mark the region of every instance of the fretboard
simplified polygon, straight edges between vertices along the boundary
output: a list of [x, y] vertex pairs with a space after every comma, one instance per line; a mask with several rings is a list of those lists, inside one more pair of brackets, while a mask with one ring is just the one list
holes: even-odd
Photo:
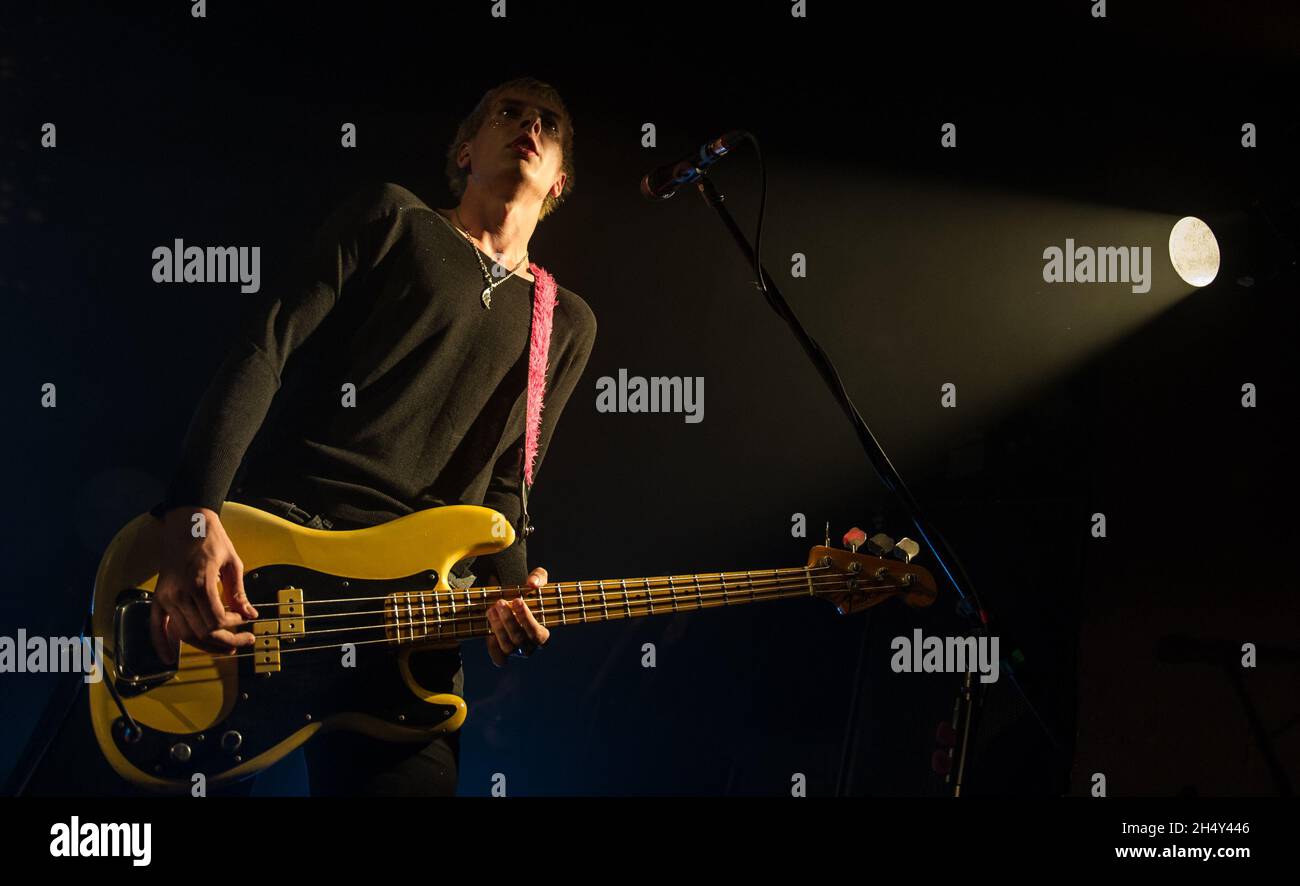
[[[552, 583], [539, 587], [493, 587], [403, 592], [390, 596], [384, 610], [389, 639], [401, 642], [469, 639], [490, 633], [486, 611], [500, 599], [523, 598], [540, 624], [549, 627], [626, 619], [844, 591], [849, 577], [823, 566]], [[883, 578], [877, 582], [882, 590], [898, 587]], [[858, 589], [870, 588], [873, 582], [859, 580]]]

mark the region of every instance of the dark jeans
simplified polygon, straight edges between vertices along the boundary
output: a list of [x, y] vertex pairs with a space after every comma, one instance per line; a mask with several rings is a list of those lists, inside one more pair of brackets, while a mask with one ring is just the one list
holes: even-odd
[[[384, 742], [351, 732], [332, 732], [313, 736], [304, 747], [312, 796], [455, 796], [459, 757], [459, 732], [454, 732], [434, 740], [425, 746]], [[342, 530], [355, 527], [304, 511], [293, 503], [266, 497], [239, 499], [255, 507], [310, 528]], [[251, 789], [254, 779], [248, 779], [221, 792], [245, 796]], [[463, 579], [448, 577], [453, 586], [468, 586], [475, 578], [470, 575]]]

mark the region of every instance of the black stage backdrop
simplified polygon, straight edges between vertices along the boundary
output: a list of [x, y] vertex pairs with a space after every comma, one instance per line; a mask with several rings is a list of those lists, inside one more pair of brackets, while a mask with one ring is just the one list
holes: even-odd
[[[526, 73], [556, 85], [575, 116], [577, 186], [567, 205], [539, 226], [530, 252], [595, 309], [600, 331], [586, 375], [565, 414], [535, 494], [531, 558], [556, 580], [801, 565], [825, 526], [913, 535], [797, 345], [750, 284], [753, 274], [707, 205], [691, 190], [656, 205], [638, 195], [641, 175], [733, 127], [759, 135], [770, 181], [762, 257], [931, 517], [961, 553], [1038, 715], [1003, 678], [990, 691], [969, 790], [985, 794], [1090, 794], [1102, 773], [1109, 795], [1286, 794], [1297, 775], [1293, 456], [1295, 277], [1256, 267], [1251, 288], [1226, 273], [1203, 290], [1179, 282], [1164, 249], [1172, 221], [1268, 205], [1283, 235], [1296, 207], [1296, 11], [1288, 4], [1112, 4], [1101, 19], [1087, 2], [895, 12], [809, 0], [804, 19], [785, 1], [667, 5], [510, 1], [503, 20], [489, 4], [216, 3], [198, 20], [187, 3], [6, 6], [1, 81], [5, 130], [0, 171], [7, 501], [0, 635], [71, 635], [80, 630], [98, 557], [116, 529], [157, 500], [195, 403], [223, 356], [246, 299], [235, 286], [154, 284], [152, 248], [169, 243], [259, 245], [268, 282], [340, 199], [363, 182], [398, 181], [437, 207], [452, 205], [441, 168], [455, 125], [489, 86]], [[946, 787], [930, 770], [936, 724], [951, 712], [956, 677], [891, 671], [891, 638], [960, 631], [950, 588], [929, 611], [884, 605], [866, 620], [808, 600], [556, 630], [545, 656], [494, 670], [481, 642], [465, 645], [468, 701], [459, 792], [486, 796], [494, 773], [506, 773], [514, 795], [788, 795], [797, 772], [811, 795], [940, 795]], [[1067, 242], [1152, 247], [1152, 285], [1046, 283], [1043, 251]], [[628, 375], [703, 377], [705, 415], [598, 413], [596, 379]], [[13, 772], [70, 681], [3, 673], [0, 777]], [[712, 175], [751, 237], [759, 200], [758, 157], [744, 146]], [[268, 773], [255, 793], [305, 793], [298, 754]], [[90, 751], [81, 762], [87, 792], [101, 790], [102, 767]], [[1261, 650], [1257, 668], [1238, 665], [1244, 642]], [[57, 148], [40, 147], [44, 123], [57, 124]], [[356, 124], [357, 147], [340, 147], [342, 124]], [[57, 385], [57, 408], [41, 408], [43, 384]], [[644, 643], [656, 644], [657, 667], [642, 667]], [[1258, 146], [1243, 147], [1243, 124], [1254, 124]]]

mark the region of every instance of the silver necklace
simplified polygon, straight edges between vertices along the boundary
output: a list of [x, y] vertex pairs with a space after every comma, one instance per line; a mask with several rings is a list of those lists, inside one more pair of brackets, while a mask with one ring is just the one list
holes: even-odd
[[480, 250], [464, 227], [459, 217], [458, 207], [454, 212], [458, 229], [466, 239], [473, 250], [474, 254], [478, 261], [484, 278], [485, 286], [481, 294], [481, 300], [485, 309], [491, 309], [491, 296], [495, 288], [515, 274], [524, 264], [528, 258], [527, 251], [516, 267], [507, 274], [494, 282], [490, 273], [484, 261]]

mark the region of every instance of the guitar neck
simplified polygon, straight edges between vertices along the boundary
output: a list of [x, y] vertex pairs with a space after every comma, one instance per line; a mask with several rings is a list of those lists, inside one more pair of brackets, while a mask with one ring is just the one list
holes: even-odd
[[[825, 566], [803, 567], [551, 583], [539, 587], [494, 587], [399, 593], [390, 598], [386, 614], [390, 639], [411, 644], [425, 641], [470, 639], [490, 633], [485, 613], [499, 599], [523, 598], [539, 623], [548, 627], [617, 620], [790, 598], [844, 589], [844, 578]], [[882, 589], [896, 587], [882, 583]]]

